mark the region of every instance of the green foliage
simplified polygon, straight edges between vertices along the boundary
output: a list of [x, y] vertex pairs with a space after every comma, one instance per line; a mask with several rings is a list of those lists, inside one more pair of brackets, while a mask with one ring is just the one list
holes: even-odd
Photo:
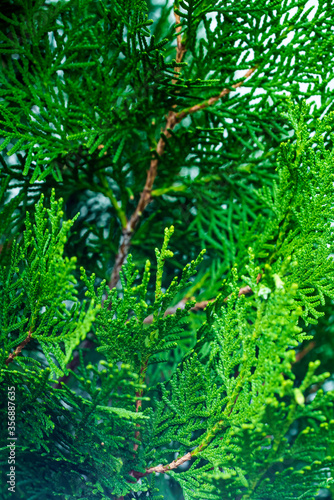
[[[62, 389], [54, 389], [50, 375], [50, 369], [30, 368], [15, 370], [2, 370], [1, 381], [4, 394], [10, 386], [16, 387], [16, 431], [19, 436], [20, 442], [16, 448], [18, 476], [17, 488], [22, 497], [67, 498], [89, 499], [93, 495], [101, 499], [110, 498], [110, 492], [121, 494], [134, 490], [126, 481], [126, 475], [132, 467], [133, 456], [128, 447], [128, 435], [134, 433], [135, 425], [131, 417], [136, 416], [136, 420], [146, 418], [130, 410], [134, 404], [134, 392], [138, 387], [138, 374], [131, 372], [128, 365], [117, 366], [101, 361], [100, 365], [81, 365], [77, 373], [72, 373], [78, 383], [79, 390], [75, 392], [63, 384]], [[6, 445], [2, 449], [2, 466], [7, 466]], [[31, 473], [27, 478], [25, 474], [25, 463], [29, 463]], [[52, 488], [42, 478], [47, 476], [53, 484]], [[2, 411], [5, 411], [6, 395], [2, 400]], [[2, 432], [2, 443], [6, 443], [6, 432]], [[113, 408], [108, 403], [111, 397], [113, 401]], [[123, 481], [119, 475], [121, 469]], [[122, 394], [117, 394], [121, 388]]]
[[[88, 332], [95, 317], [94, 305], [92, 301], [87, 310], [85, 302], [81, 305], [76, 296], [75, 279], [72, 272], [75, 265], [75, 258], [68, 259], [63, 257], [64, 246], [72, 221], [64, 221], [60, 227], [60, 221], [63, 215], [61, 208], [62, 200], [56, 202], [54, 191], [51, 196], [50, 209], [43, 208], [43, 196], [35, 207], [34, 225], [27, 212], [25, 223], [26, 228], [20, 241], [14, 239], [1, 253], [2, 266], [0, 272], [1, 285], [0, 294], [2, 307], [1, 314], [1, 363], [2, 367], [12, 348], [16, 349], [25, 339], [37, 339], [50, 366], [57, 376], [61, 376], [71, 358], [73, 351]], [[10, 210], [5, 205], [4, 216]], [[60, 368], [56, 365], [54, 359], [59, 363]]]
[[[0, 16], [0, 152], [0, 350], [1, 432], [0, 461], [2, 468], [1, 498], [36, 500], [126, 500], [144, 498], [155, 500], [230, 500], [331, 499], [334, 493], [333, 344], [334, 255], [333, 238], [334, 201], [333, 110], [333, 8], [329, 0], [319, 0], [312, 10], [306, 0], [178, 0], [165, 2], [118, 0], [21, 1], [6, 0]], [[8, 490], [9, 440], [15, 441], [15, 492]]]
[[[305, 393], [312, 384], [321, 384], [331, 373], [314, 374], [320, 363], [310, 363], [308, 371], [300, 385], [296, 385], [291, 363], [295, 357], [295, 352], [286, 346], [296, 346], [301, 339], [301, 329], [296, 326], [301, 310], [289, 311], [295, 300], [297, 285], [286, 291], [280, 285], [264, 299], [261, 286], [253, 280], [254, 299], [249, 302], [243, 297], [236, 300], [238, 289], [235, 285], [227, 307], [221, 310], [214, 327], [215, 334], [205, 372], [201, 374], [205, 381], [200, 394], [208, 393], [202, 408], [199, 404], [201, 400], [192, 390], [192, 384], [188, 382], [186, 393], [196, 406], [195, 419], [191, 420], [187, 412], [179, 411], [187, 419], [178, 421], [175, 412], [183, 406], [176, 404], [177, 397], [162, 397], [155, 435], [159, 437], [164, 434], [164, 423], [169, 430], [168, 440], [178, 441], [188, 449], [197, 446], [192, 452], [193, 457], [198, 457], [186, 472], [172, 473], [183, 486], [186, 498], [221, 498], [222, 493], [228, 498], [275, 498], [281, 498], [287, 482], [292, 485], [287, 494], [292, 498], [305, 493], [305, 498], [313, 498], [319, 486], [327, 485], [327, 472], [333, 465], [332, 459], [326, 455], [326, 447], [321, 448], [319, 444], [327, 440], [328, 424], [321, 426], [326, 420], [326, 409], [332, 407], [333, 392], [324, 394], [320, 390], [311, 404], [305, 405]], [[305, 418], [315, 427], [306, 427], [292, 444], [285, 437], [291, 425]], [[192, 436], [198, 428], [203, 432], [195, 440], [179, 440], [185, 430]], [[188, 374], [192, 377], [193, 368], [185, 365], [182, 377], [185, 381]], [[182, 390], [173, 378], [170, 387], [179, 395]], [[306, 481], [296, 480], [309, 471], [313, 471]], [[198, 390], [201, 385], [200, 374], [196, 379]], [[170, 431], [180, 426], [179, 433]], [[254, 322], [248, 321], [253, 315]], [[162, 411], [163, 404], [168, 410]]]
[[332, 283], [334, 275], [333, 248], [333, 232], [332, 228], [334, 192], [333, 184], [334, 174], [333, 151], [324, 149], [324, 133], [329, 130], [333, 118], [332, 113], [318, 124], [314, 135], [310, 137], [308, 127], [303, 121], [308, 109], [304, 104], [301, 109], [290, 105], [288, 116], [296, 132], [296, 141], [292, 144], [282, 143], [278, 160], [279, 185], [274, 180], [272, 193], [265, 187], [260, 193], [260, 198], [270, 209], [273, 215], [266, 223], [255, 244], [259, 256], [267, 258], [274, 271], [286, 260], [291, 260], [293, 265], [286, 279], [286, 283], [299, 283], [298, 298], [304, 307], [303, 318], [312, 323], [323, 313], [317, 311], [317, 306], [325, 304], [325, 296], [333, 298], [333, 287]]
[[[332, 91], [328, 85], [332, 72], [331, 9], [329, 3], [322, 0], [311, 14], [305, 10], [306, 0], [299, 2], [295, 13], [295, 2], [278, 1], [272, 2], [180, 2], [179, 7], [183, 36], [187, 38], [185, 61], [177, 85], [171, 84], [175, 46], [173, 28], [168, 18], [169, 6], [152, 9], [159, 22], [147, 27], [145, 4], [141, 1], [124, 3], [112, 1], [77, 0], [69, 2], [35, 3], [22, 2], [2, 33], [0, 51], [5, 70], [1, 74], [1, 129], [5, 139], [1, 146], [13, 159], [11, 164], [3, 160], [2, 169], [29, 191], [28, 204], [38, 201], [38, 190], [49, 194], [55, 180], [60, 185], [70, 219], [82, 205], [89, 213], [79, 219], [81, 237], [71, 236], [72, 251], [75, 255], [78, 242], [91, 253], [91, 268], [102, 280], [111, 272], [110, 258], [116, 255], [125, 215], [133, 212], [134, 201], [141, 191], [151, 152], [155, 148], [166, 113], [175, 103], [179, 110], [186, 109], [240, 82], [248, 70], [256, 67], [256, 71], [244, 83], [242, 92], [232, 92], [204, 111], [189, 116], [188, 123], [180, 123], [161, 159], [152, 195], [154, 202], [134, 240], [139, 255], [144, 261], [156, 246], [155, 240], [163, 227], [173, 224], [183, 234], [185, 225], [194, 248], [187, 249], [184, 264], [206, 247], [215, 267], [218, 259], [226, 263], [221, 272], [225, 274], [235, 261], [235, 248], [240, 239], [239, 224], [255, 218], [260, 209], [254, 188], [271, 185], [274, 176], [275, 154], [280, 142], [291, 130], [281, 115], [287, 94], [296, 99], [319, 97], [320, 105], [312, 108], [312, 118], [320, 117], [333, 106]], [[103, 199], [103, 210], [98, 210], [89, 191], [98, 192]], [[176, 247], [182, 250], [182, 238], [177, 235]], [[217, 211], [224, 204], [226, 209]], [[34, 183], [37, 178], [44, 182]]]
[[[165, 237], [161, 252], [156, 248], [157, 264], [157, 270], [155, 284], [155, 301], [150, 305], [146, 302], [147, 289], [150, 276], [150, 262], [147, 260], [141, 284], [134, 285], [138, 272], [134, 267], [131, 255], [129, 255], [127, 265], [121, 274], [122, 296], [118, 298], [116, 288], [109, 292], [103, 281], [96, 294], [93, 286], [95, 275], [89, 281], [84, 274], [84, 280], [88, 288], [86, 294], [97, 303], [101, 303], [105, 292], [106, 296], [102, 309], [97, 316], [96, 321], [97, 326], [96, 335], [101, 345], [97, 350], [105, 353], [108, 360], [117, 362], [122, 360], [133, 365], [135, 370], [140, 371], [140, 367], [149, 363], [161, 361], [156, 355], [177, 347], [183, 325], [183, 320], [188, 314], [189, 309], [194, 305], [194, 301], [188, 301], [184, 309], [178, 309], [175, 314], [165, 316], [165, 312], [177, 294], [186, 287], [189, 279], [195, 272], [196, 267], [202, 259], [204, 251], [193, 261], [184, 268], [180, 280], [174, 278], [166, 291], [162, 293], [162, 280], [164, 263], [165, 259], [173, 257], [173, 252], [167, 249], [168, 242], [174, 230], [173, 226], [165, 231]], [[149, 319], [151, 324], [146, 324]]]

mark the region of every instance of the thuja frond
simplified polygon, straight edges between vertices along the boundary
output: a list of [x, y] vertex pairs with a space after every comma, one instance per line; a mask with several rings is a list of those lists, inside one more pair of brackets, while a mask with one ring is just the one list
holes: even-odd
[[333, 151], [326, 148], [324, 144], [324, 134], [330, 130], [333, 116], [330, 114], [318, 124], [314, 135], [310, 135], [305, 119], [308, 107], [304, 104], [301, 108], [290, 103], [288, 117], [296, 131], [296, 141], [281, 144], [277, 168], [279, 178], [272, 191], [266, 188], [260, 191], [260, 199], [270, 208], [272, 215], [258, 237], [254, 248], [256, 253], [261, 252], [262, 257], [266, 256], [268, 265], [275, 271], [281, 266], [284, 260], [291, 260], [292, 264], [283, 279], [288, 283], [298, 282], [297, 300], [303, 307], [303, 317], [308, 322], [314, 322], [322, 314], [317, 307], [325, 304], [325, 296], [333, 298], [333, 289], [334, 265], [332, 256], [333, 248], [333, 231], [331, 226], [334, 216], [333, 210], [334, 194], [333, 184], [334, 174]]
[[180, 453], [185, 452], [200, 442], [200, 437], [194, 439], [195, 434], [203, 433], [207, 426], [207, 422], [211, 414], [208, 410], [209, 406], [205, 395], [211, 393], [210, 400], [214, 399], [217, 395], [214, 387], [210, 386], [210, 380], [206, 375], [205, 371], [197, 359], [196, 354], [191, 360], [185, 363], [182, 370], [178, 369], [177, 372], [170, 381], [170, 389], [161, 384], [161, 400], [156, 403], [155, 413], [149, 434], [150, 447], [146, 449], [147, 459], [153, 459], [158, 462], [162, 461], [167, 462], [165, 456], [171, 453], [172, 449], [177, 447]]
[[[162, 284], [164, 264], [166, 259], [173, 257], [173, 253], [167, 247], [174, 228], [165, 229], [165, 237], [161, 252], [156, 248], [157, 268], [155, 283], [155, 300], [151, 305], [146, 301], [147, 289], [150, 278], [150, 262], [147, 260], [141, 284], [135, 284], [138, 273], [129, 254], [127, 264], [123, 267], [121, 275], [122, 291], [121, 296], [115, 288], [110, 292], [103, 281], [96, 293], [94, 286], [95, 275], [88, 279], [83, 269], [82, 276], [87, 288], [86, 294], [98, 303], [106, 293], [103, 306], [96, 318], [97, 328], [96, 334], [101, 344], [98, 350], [104, 353], [110, 361], [122, 361], [126, 363], [132, 363], [136, 370], [140, 370], [141, 366], [154, 362], [155, 356], [176, 347], [182, 331], [183, 320], [188, 314], [189, 309], [194, 305], [194, 301], [188, 301], [184, 309], [178, 309], [174, 315], [165, 316], [166, 311], [180, 291], [189, 284], [189, 278], [195, 274], [196, 268], [203, 258], [204, 251], [193, 261], [184, 268], [180, 279], [174, 278], [167, 289], [163, 292]], [[146, 321], [152, 314], [152, 321]]]
[[[73, 392], [65, 385], [60, 389], [52, 389], [51, 369], [29, 368], [25, 365], [23, 370], [5, 368], [1, 369], [1, 385], [2, 401], [6, 400], [7, 387], [15, 387], [16, 421], [16, 430], [20, 437], [20, 445], [17, 449], [19, 471], [24, 467], [24, 462], [29, 459], [33, 464], [33, 470], [40, 468], [46, 473], [51, 470], [55, 481], [59, 482], [59, 475], [63, 476], [63, 486], [55, 486], [54, 491], [57, 496], [72, 494], [72, 498], [87, 498], [95, 493], [100, 500], [109, 498], [112, 493], [133, 491], [133, 486], [126, 481], [133, 465], [133, 454], [128, 445], [128, 435], [134, 431], [136, 425], [132, 418], [143, 421], [147, 416], [130, 411], [135, 400], [135, 392], [140, 387], [137, 374], [130, 371], [129, 366], [123, 365], [119, 368], [115, 365], [101, 362], [100, 366], [89, 364], [84, 366], [74, 375], [79, 383], [80, 393]], [[24, 488], [27, 495], [37, 491], [42, 492], [46, 485], [36, 480], [36, 476], [28, 477], [21, 476], [17, 486]], [[119, 472], [122, 471], [123, 481], [119, 481]], [[94, 478], [95, 474], [100, 477], [97, 483]], [[5, 430], [1, 435], [5, 443]], [[118, 394], [121, 387], [123, 394]], [[1, 411], [6, 411], [2, 406]]]
[[[20, 214], [18, 208], [24, 197], [24, 192], [21, 190], [17, 196], [13, 197], [6, 203], [4, 203], [4, 199], [7, 193], [8, 188], [10, 180], [10, 175], [0, 177], [0, 201], [1, 205], [0, 214], [0, 225], [2, 229], [2, 240], [4, 235], [10, 235], [17, 222], [20, 218]], [[2, 245], [1, 250], [6, 250], [7, 245], [9, 245], [9, 241], [2, 241]], [[1, 258], [3, 258], [5, 252], [0, 251]]]
[[[1, 116], [2, 128], [5, 140], [0, 147], [12, 155], [18, 151], [24, 152], [25, 160], [23, 175], [30, 175], [32, 183], [37, 179], [42, 180], [51, 173], [58, 182], [63, 179], [63, 168], [57, 160], [78, 151], [83, 141], [87, 153], [92, 154], [103, 144], [104, 151], [98, 151], [101, 158], [106, 151], [113, 151], [115, 164], [121, 153], [120, 142], [127, 135], [119, 129], [114, 135], [114, 122], [120, 124], [128, 114], [127, 106], [116, 111], [115, 105], [126, 87], [131, 86], [130, 99], [141, 99], [140, 88], [153, 86], [152, 78], [159, 85], [168, 80], [173, 73], [173, 64], [165, 62], [161, 51], [168, 40], [154, 41], [153, 37], [148, 44], [146, 40], [150, 35], [147, 27], [153, 22], [144, 14], [145, 4], [141, 1], [127, 3], [125, 15], [123, 6], [110, 5], [86, 1], [79, 4], [73, 2], [50, 6], [46, 14], [40, 2], [31, 7], [28, 1], [23, 3], [23, 11], [12, 25], [12, 36], [2, 35], [0, 53], [5, 54], [19, 54], [18, 59], [7, 58], [6, 73], [1, 76], [2, 95], [12, 99], [13, 106], [1, 105]], [[61, 28], [70, 24], [72, 28], [69, 38]], [[81, 91], [85, 96], [86, 111], [82, 113]], [[80, 19], [75, 13], [79, 7], [80, 14], [86, 12]], [[19, 108], [24, 109], [25, 115], [14, 112]], [[121, 89], [115, 94], [112, 90], [117, 86]], [[38, 45], [43, 47], [42, 51], [34, 49]], [[31, 29], [37, 25], [39, 29]]]
[[[74, 349], [87, 334], [95, 317], [96, 306], [92, 300], [87, 309], [85, 302], [81, 305], [76, 296], [75, 280], [73, 273], [75, 266], [75, 259], [63, 258], [64, 246], [68, 232], [74, 221], [61, 221], [63, 214], [61, 208], [62, 200], [56, 201], [54, 191], [48, 208], [43, 207], [43, 195], [37, 205], [33, 222], [27, 212], [25, 223], [26, 228], [21, 239], [13, 240], [10, 250], [10, 261], [1, 267], [1, 282], [0, 293], [2, 306], [1, 315], [1, 363], [10, 364], [30, 341], [38, 341], [54, 373], [58, 376], [62, 375]], [[56, 360], [60, 366], [55, 365]]]
[[[292, 366], [295, 356], [294, 348], [305, 335], [297, 325], [298, 319], [302, 313], [301, 308], [291, 311], [298, 287], [284, 288], [280, 280], [276, 279], [277, 286], [267, 295], [263, 295], [263, 286], [254, 279], [256, 268], [250, 274], [254, 295], [251, 299], [238, 298], [236, 275], [227, 304], [216, 314], [215, 337], [211, 344], [208, 363], [204, 376], [195, 357], [183, 365], [180, 372], [170, 382], [170, 395], [163, 387], [161, 402], [157, 403], [155, 415], [150, 429], [153, 454], [163, 443], [166, 447], [163, 454], [177, 450], [181, 455], [190, 450], [188, 461], [190, 466], [186, 472], [175, 472], [168, 465], [164, 470], [181, 483], [187, 499], [204, 498], [217, 499], [223, 494], [228, 498], [265, 498], [265, 492], [277, 492], [277, 499], [285, 480], [296, 483], [296, 491], [309, 493], [305, 498], [313, 498], [321, 484], [325, 484], [328, 471], [332, 464], [332, 459], [326, 455], [325, 447], [322, 456], [315, 452], [313, 442], [303, 443], [305, 452], [302, 459], [301, 449], [297, 443], [289, 443], [285, 437], [291, 425], [307, 415], [312, 421], [317, 433], [325, 438], [325, 426], [321, 427], [321, 422], [326, 421], [326, 411], [333, 406], [331, 393], [324, 394], [320, 392], [310, 405], [305, 405], [305, 397], [311, 385], [322, 384], [329, 374], [314, 375], [320, 363], [311, 363], [308, 372], [300, 385], [295, 387]], [[271, 475], [281, 467], [284, 473], [271, 481]], [[160, 454], [158, 460], [166, 464], [168, 460]], [[307, 470], [314, 471], [310, 476], [305, 476]], [[272, 423], [279, 421], [279, 427]], [[292, 467], [286, 468], [289, 461]]]
[[[16, 498], [35, 500], [126, 500], [141, 498], [175, 500], [234, 500], [315, 499], [320, 489], [334, 488], [333, 387], [332, 383], [334, 274], [333, 259], [333, 157], [331, 128], [333, 119], [333, 12], [331, 0], [318, 0], [312, 8], [307, 0], [180, 0], [160, 2], [149, 0], [83, 0], [55, 1], [5, 0], [0, 17], [0, 205], [0, 415], [3, 422], [16, 420]], [[1, 474], [8, 475], [8, 448], [0, 445]], [[5, 478], [0, 487], [1, 498], [11, 498]], [[0, 431], [3, 444], [9, 439], [5, 425]], [[173, 253], [168, 244], [174, 229]]]

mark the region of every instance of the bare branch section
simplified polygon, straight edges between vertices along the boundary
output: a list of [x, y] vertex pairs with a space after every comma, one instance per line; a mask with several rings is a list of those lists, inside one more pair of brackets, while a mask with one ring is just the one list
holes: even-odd
[[8, 366], [14, 359], [16, 357], [20, 354], [23, 348], [28, 344], [31, 339], [32, 332], [33, 331], [29, 330], [27, 337], [18, 345], [14, 352], [10, 354], [5, 362], [6, 365]]
[[[176, 25], [177, 25], [175, 29], [178, 34], [177, 37], [176, 63], [177, 61], [177, 63], [181, 62], [186, 51], [186, 45], [182, 43], [182, 36], [180, 33], [182, 28], [183, 27], [179, 26], [180, 22], [180, 17], [175, 11], [175, 3], [174, 5], [174, 13]], [[180, 67], [175, 67], [174, 69], [175, 73], [180, 73]], [[173, 79], [172, 82], [173, 84], [177, 83], [177, 79]]]
[[130, 222], [127, 222], [126, 228], [123, 228], [122, 233], [120, 245], [116, 257], [115, 262], [111, 276], [111, 277], [108, 283], [109, 288], [112, 289], [115, 287], [119, 279], [119, 275], [122, 267], [128, 254], [131, 243], [131, 240], [133, 229], [131, 229]]
[[[169, 131], [173, 129], [177, 123], [175, 119], [175, 112], [170, 111], [167, 116], [166, 126], [163, 132], [164, 138], [161, 136], [159, 140], [155, 151], [153, 152], [144, 188], [141, 194], [140, 199], [136, 208], [130, 219], [122, 231], [122, 236], [111, 277], [108, 284], [110, 289], [115, 287], [119, 279], [120, 271], [128, 254], [131, 244], [132, 235], [139, 222], [141, 216], [146, 207], [149, 203], [151, 199], [151, 194], [158, 167], [159, 158], [163, 155], [165, 147], [165, 139], [168, 139], [171, 135]], [[182, 42], [181, 29], [179, 16], [175, 11], [176, 7], [174, 3], [174, 13], [177, 33], [176, 62], [180, 63], [186, 51], [186, 47]], [[180, 73], [180, 67], [174, 68], [175, 73]], [[174, 78], [171, 82], [174, 84], [178, 81]]]
[[171, 463], [164, 466], [160, 465], [147, 469], [146, 472], [148, 474], [155, 472], [163, 473], [167, 471], [175, 469], [184, 463], [190, 460], [191, 460], [192, 456], [190, 452], [187, 453], [187, 454], [172, 462]]

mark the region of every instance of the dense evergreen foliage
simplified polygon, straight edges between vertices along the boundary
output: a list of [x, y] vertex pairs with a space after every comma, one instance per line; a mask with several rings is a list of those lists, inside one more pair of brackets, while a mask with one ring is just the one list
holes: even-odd
[[0, 12], [0, 182], [0, 354], [2, 499], [36, 500], [125, 500], [140, 498], [175, 500], [220, 500], [331, 499], [334, 492], [333, 338], [334, 260], [334, 158], [332, 129], [334, 118], [334, 12], [331, 0], [254, 0], [4, 0]]

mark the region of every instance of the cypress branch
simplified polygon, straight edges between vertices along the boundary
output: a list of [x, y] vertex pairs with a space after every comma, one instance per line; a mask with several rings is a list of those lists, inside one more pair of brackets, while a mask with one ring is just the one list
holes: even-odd
[[186, 0], [160, 3], [142, 0], [5, 1], [0, 18], [0, 155], [0, 366], [1, 416], [7, 424], [2, 430], [0, 498], [129, 500], [136, 498], [188, 500], [261, 500], [330, 498], [333, 487], [333, 337], [332, 304], [334, 297], [334, 208], [333, 97], [333, 13], [329, 2], [322, 0], [309, 9], [307, 0], [217, 0]]

